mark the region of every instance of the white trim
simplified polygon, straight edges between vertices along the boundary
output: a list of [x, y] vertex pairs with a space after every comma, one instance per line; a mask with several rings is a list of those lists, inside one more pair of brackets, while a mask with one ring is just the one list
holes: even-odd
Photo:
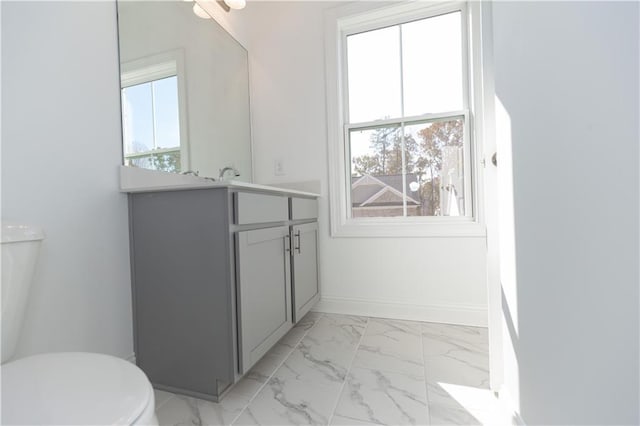
[[387, 26], [391, 26], [406, 22], [413, 20], [418, 20], [453, 12], [455, 8], [464, 9], [466, 6], [465, 2], [459, 1], [440, 1], [428, 2], [412, 1], [399, 4], [385, 5], [381, 7], [373, 9], [370, 7], [358, 7], [348, 6], [335, 11], [339, 14], [340, 27], [342, 28], [345, 35], [351, 35]]
[[[356, 207], [352, 207], [352, 210], [357, 211], [379, 210], [398, 209], [402, 210], [404, 206], [398, 205], [382, 205], [380, 206], [372, 206]], [[418, 205], [411, 205], [410, 208], [417, 208], [420, 206]]]
[[517, 407], [512, 396], [511, 395], [506, 386], [502, 385], [498, 392], [498, 396], [499, 408], [506, 421], [508, 421], [504, 423], [516, 426], [526, 426], [526, 424], [518, 412]]
[[[167, 62], [156, 63], [152, 63], [148, 65], [142, 65], [146, 61], [146, 57], [145, 60], [139, 61], [132, 61], [122, 65], [123, 70], [121, 77], [121, 84], [122, 88], [127, 88], [136, 85], [170, 77], [177, 75], [177, 68], [176, 63], [173, 59]], [[141, 63], [141, 66], [135, 66], [137, 62]], [[129, 71], [125, 71], [125, 67], [129, 69]]]
[[361, 217], [345, 220], [338, 229], [332, 231], [332, 237], [350, 237], [357, 238], [370, 237], [374, 238], [379, 237], [385, 238], [400, 237], [414, 237], [418, 238], [425, 237], [459, 237], [486, 238], [486, 231], [484, 226], [465, 217], [429, 217], [430, 221], [425, 223], [425, 217], [417, 216], [399, 217], [376, 218], [370, 217]]
[[[435, 4], [422, 2], [409, 2], [399, 5], [377, 7], [370, 4], [355, 3], [329, 10], [325, 14], [325, 64], [327, 111], [330, 233], [331, 237], [437, 237], [458, 236], [485, 237], [485, 232], [481, 207], [481, 171], [478, 166], [480, 147], [476, 145], [475, 134], [473, 130], [474, 112], [466, 109], [452, 114], [456, 116], [464, 116], [464, 151], [465, 197], [464, 216], [455, 218], [441, 217], [402, 217], [398, 220], [389, 221], [384, 218], [368, 218], [373, 220], [365, 221], [361, 218], [351, 219], [350, 188], [350, 157], [347, 131], [352, 128], [380, 127], [386, 120], [364, 123], [348, 123], [345, 99], [347, 95], [346, 86], [346, 54], [343, 40], [347, 35], [379, 27], [384, 24], [393, 25], [410, 20], [452, 12], [457, 9], [462, 11], [463, 45], [465, 86], [465, 107], [476, 107], [471, 70], [480, 56], [471, 50], [471, 32], [468, 28], [471, 23], [470, 16], [472, 8], [461, 2], [440, 2]], [[427, 120], [452, 117], [449, 112], [422, 116], [387, 120], [396, 124], [422, 118]]]
[[126, 159], [132, 159], [144, 157], [152, 155], [172, 153], [173, 152], [180, 151], [180, 147], [175, 147], [171, 148], [165, 148], [139, 152], [129, 154], [125, 154], [124, 157]]
[[460, 305], [442, 304], [420, 305], [388, 302], [376, 300], [346, 298], [322, 297], [312, 310], [317, 312], [343, 314], [418, 321], [485, 327], [487, 326], [487, 310], [485, 306], [475, 305]]
[[[489, 171], [485, 177], [484, 168], [479, 175], [482, 181], [478, 183], [477, 191], [481, 192], [486, 204], [483, 214], [486, 219], [488, 237], [487, 242], [487, 295], [489, 318], [489, 357], [490, 388], [495, 391], [499, 390], [504, 384], [504, 367], [502, 313], [502, 296], [500, 280], [499, 249], [497, 191], [496, 182], [491, 182]], [[473, 82], [481, 95], [477, 101], [476, 116], [481, 118], [476, 124], [477, 151], [479, 158], [484, 158], [485, 167], [493, 168], [489, 160], [497, 148], [495, 144], [495, 114], [494, 110], [495, 94], [493, 59], [492, 18], [492, 2], [479, 2], [469, 5], [476, 12], [471, 15], [472, 42], [476, 43], [472, 50], [479, 55], [479, 68], [473, 71]]]
[[416, 116], [400, 117], [363, 122], [349, 123], [345, 124], [345, 129], [350, 130], [356, 129], [359, 130], [367, 130], [395, 126], [399, 129], [401, 124], [430, 123], [442, 121], [449, 121], [460, 118], [468, 119], [468, 110], [464, 109], [462, 110], [451, 111], [436, 113], [429, 113]]

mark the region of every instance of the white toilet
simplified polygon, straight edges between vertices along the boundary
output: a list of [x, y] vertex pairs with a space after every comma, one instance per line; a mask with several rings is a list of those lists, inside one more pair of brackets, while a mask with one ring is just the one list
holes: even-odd
[[1, 424], [9, 425], [158, 425], [155, 409], [153, 389], [145, 374], [135, 365], [117, 357], [94, 353], [52, 353], [32, 356], [7, 362], [13, 356], [21, 327], [40, 242], [44, 239], [43, 231], [36, 227], [2, 223], [2, 313]]

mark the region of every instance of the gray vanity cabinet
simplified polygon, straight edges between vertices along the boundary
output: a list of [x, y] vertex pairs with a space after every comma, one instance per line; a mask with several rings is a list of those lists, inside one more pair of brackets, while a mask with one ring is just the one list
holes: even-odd
[[294, 324], [300, 320], [315, 304], [319, 298], [318, 244], [318, 224], [317, 220], [318, 210], [316, 199], [293, 197], [290, 203], [291, 233], [292, 248], [291, 252], [292, 274], [292, 311]]
[[219, 187], [133, 193], [129, 194], [130, 240], [136, 361], [156, 388], [217, 401], [226, 389], [244, 375], [318, 300], [317, 244], [318, 240], [317, 201], [310, 197], [291, 197], [286, 194]]
[[292, 326], [291, 312], [290, 307], [291, 291], [289, 244], [289, 226], [274, 227], [238, 232], [236, 236], [238, 299], [238, 304], [240, 323], [239, 331], [240, 351], [241, 355], [239, 369], [241, 374], [246, 373]]
[[313, 306], [319, 297], [318, 278], [317, 246], [318, 236], [318, 222], [314, 222], [305, 224], [292, 226], [293, 244], [292, 257], [293, 269], [293, 319], [295, 323], [304, 316]]
[[225, 189], [137, 193], [129, 195], [130, 237], [134, 326], [134, 341], [136, 361], [156, 388], [216, 400], [221, 391], [234, 382], [237, 362], [235, 339], [236, 309], [235, 299], [233, 241], [230, 231], [231, 206], [229, 192]]

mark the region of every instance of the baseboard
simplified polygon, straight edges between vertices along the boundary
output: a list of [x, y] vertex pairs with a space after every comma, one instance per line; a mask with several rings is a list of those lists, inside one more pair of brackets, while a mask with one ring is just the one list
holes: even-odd
[[398, 303], [391, 303], [371, 300], [327, 297], [321, 297], [318, 303], [313, 307], [312, 311], [327, 313], [347, 314], [374, 317], [431, 322], [435, 322], [462, 325], [488, 327], [487, 308], [483, 306], [455, 305], [418, 305]]
[[131, 353], [129, 356], [125, 357], [125, 361], [126, 360], [134, 364], [136, 363], [136, 358], [135, 353]]
[[498, 394], [498, 400], [500, 408], [502, 413], [505, 417], [506, 423], [515, 426], [526, 426], [526, 424], [519, 414], [513, 399], [510, 393], [504, 385], [502, 385]]

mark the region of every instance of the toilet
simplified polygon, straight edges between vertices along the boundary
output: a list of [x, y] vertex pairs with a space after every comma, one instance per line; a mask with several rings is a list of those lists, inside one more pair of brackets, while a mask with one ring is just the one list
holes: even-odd
[[158, 426], [153, 389], [145, 374], [134, 364], [110, 355], [80, 352], [50, 353], [31, 356], [8, 362], [14, 354], [25, 310], [40, 243], [44, 238], [44, 233], [38, 227], [3, 223], [1, 236], [2, 264], [2, 364], [0, 368], [1, 382], [1, 424], [13, 425], [141, 425]]

